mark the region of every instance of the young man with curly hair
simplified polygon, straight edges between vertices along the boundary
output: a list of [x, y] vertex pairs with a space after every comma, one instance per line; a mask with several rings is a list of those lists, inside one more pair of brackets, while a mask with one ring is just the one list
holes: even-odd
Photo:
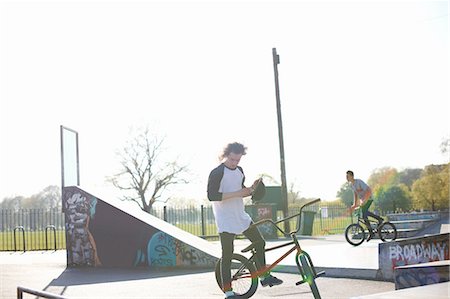
[[265, 241], [256, 227], [251, 225], [253, 222], [250, 216], [245, 212], [243, 198], [251, 195], [259, 180], [256, 180], [251, 187], [245, 187], [244, 183], [245, 179], [244, 173], [242, 167], [238, 166], [242, 156], [246, 154], [247, 148], [241, 144], [236, 142], [228, 144], [219, 159], [223, 162], [211, 171], [208, 181], [207, 194], [209, 199], [212, 203], [213, 210], [222, 248], [221, 270], [222, 276], [222, 284], [226, 299], [235, 298], [240, 295], [232, 291], [231, 283], [231, 262], [234, 249], [234, 240], [236, 235], [240, 234], [244, 234], [254, 245], [256, 252], [258, 273], [260, 273], [261, 283], [262, 286], [272, 286], [281, 284], [283, 281], [269, 274], [271, 273], [265, 270], [266, 265], [265, 258]]

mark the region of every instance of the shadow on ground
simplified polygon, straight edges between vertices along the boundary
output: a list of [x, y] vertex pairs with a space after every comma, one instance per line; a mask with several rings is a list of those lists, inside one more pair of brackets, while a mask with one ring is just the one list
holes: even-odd
[[212, 269], [208, 268], [177, 269], [175, 268], [152, 268], [151, 270], [147, 268], [66, 268], [58, 278], [52, 280], [49, 284], [49, 286], [70, 286], [117, 282], [152, 279], [164, 277], [168, 277], [188, 275], [196, 274], [200, 273], [211, 272]]

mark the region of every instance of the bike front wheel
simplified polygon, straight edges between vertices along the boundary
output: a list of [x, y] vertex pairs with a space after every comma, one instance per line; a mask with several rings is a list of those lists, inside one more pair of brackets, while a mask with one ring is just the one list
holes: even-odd
[[365, 233], [363, 228], [360, 224], [354, 223], [348, 226], [345, 231], [345, 237], [348, 243], [349, 243], [354, 246], [357, 246], [363, 243], [365, 239]]
[[320, 294], [317, 286], [315, 280], [315, 275], [313, 269], [312, 269], [307, 257], [303, 254], [302, 253], [299, 257], [301, 266], [305, 276], [303, 279], [304, 280], [309, 284], [312, 292], [315, 299], [321, 299]]
[[[258, 279], [255, 268], [254, 264], [245, 257], [241, 255], [237, 254], [233, 254], [231, 264], [231, 286], [234, 292], [240, 294], [239, 298], [249, 298], [254, 295], [257, 289], [258, 285]], [[216, 281], [221, 290], [223, 290], [221, 270], [221, 259], [219, 259], [215, 267], [215, 275]]]
[[390, 222], [385, 222], [379, 227], [378, 232], [379, 236], [382, 241], [387, 242], [395, 240], [397, 237], [397, 232], [396, 228], [394, 224]]

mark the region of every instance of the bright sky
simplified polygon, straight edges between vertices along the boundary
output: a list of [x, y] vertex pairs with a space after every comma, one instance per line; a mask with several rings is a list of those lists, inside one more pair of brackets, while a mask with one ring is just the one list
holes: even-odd
[[160, 135], [166, 135], [168, 154], [189, 165], [192, 174], [191, 183], [172, 190], [170, 197], [205, 198], [208, 173], [219, 163], [217, 158], [225, 143], [239, 141], [248, 146], [248, 153], [240, 162], [250, 182], [263, 172], [279, 179], [280, 171], [272, 50], [276, 47], [280, 57], [279, 74], [288, 184], [294, 181], [302, 196], [332, 200], [345, 180], [345, 170], [352, 169], [357, 177], [366, 180], [374, 169], [389, 166], [401, 169], [449, 162], [439, 150], [443, 138], [449, 138], [449, 40], [448, 1], [104, 1], [15, 1], [0, 2], [0, 199], [14, 195], [29, 196], [52, 184], [61, 185], [59, 126], [63, 125], [80, 132], [81, 186], [103, 187], [105, 176], [112, 175], [119, 164], [114, 152], [123, 146], [130, 126], [149, 125]]

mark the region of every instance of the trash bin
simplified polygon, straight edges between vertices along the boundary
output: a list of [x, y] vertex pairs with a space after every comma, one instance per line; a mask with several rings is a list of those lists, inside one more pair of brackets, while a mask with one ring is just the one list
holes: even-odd
[[316, 212], [312, 211], [302, 211], [301, 223], [300, 230], [300, 234], [302, 235], [306, 235], [311, 236]]
[[[261, 220], [267, 219], [271, 219], [274, 221], [276, 221], [274, 204], [256, 204], [254, 205], [247, 205], [245, 208], [246, 211], [250, 216], [255, 223]], [[265, 224], [258, 225], [258, 229], [263, 237], [267, 240], [272, 239], [278, 239], [277, 230], [272, 224], [268, 223], [263, 223]]]

